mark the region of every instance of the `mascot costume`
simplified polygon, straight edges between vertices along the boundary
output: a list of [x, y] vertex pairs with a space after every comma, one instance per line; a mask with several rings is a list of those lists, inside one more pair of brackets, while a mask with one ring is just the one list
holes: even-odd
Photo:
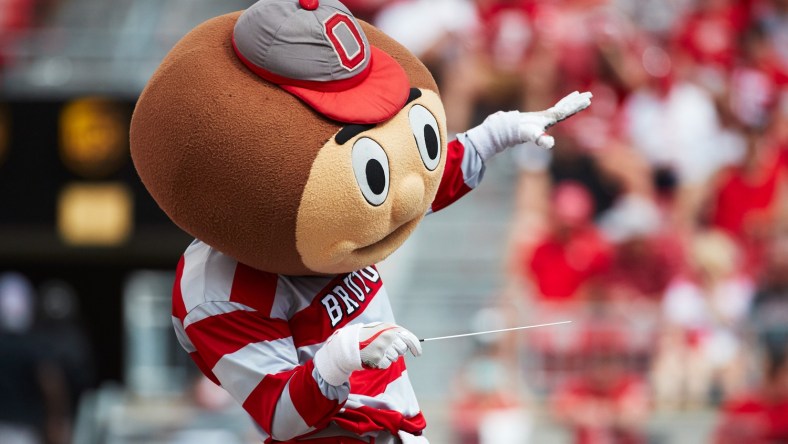
[[266, 442], [351, 443], [427, 443], [422, 433], [426, 425], [407, 375], [403, 354], [421, 354], [420, 342], [412, 333], [396, 325], [385, 288], [374, 264], [398, 249], [425, 215], [451, 204], [480, 183], [487, 159], [510, 146], [529, 141], [548, 149], [555, 143], [544, 129], [590, 105], [590, 93], [572, 93], [548, 110], [534, 113], [500, 112], [489, 116], [483, 124], [448, 142], [444, 111], [434, 79], [414, 55], [375, 28], [358, 20], [337, 0], [261, 0], [245, 11], [216, 17], [196, 27], [171, 50], [142, 93], [133, 116], [130, 135], [133, 161], [144, 184], [162, 209], [179, 226], [197, 239], [187, 248], [177, 268], [172, 318], [178, 340], [206, 376], [227, 390], [253, 418]]

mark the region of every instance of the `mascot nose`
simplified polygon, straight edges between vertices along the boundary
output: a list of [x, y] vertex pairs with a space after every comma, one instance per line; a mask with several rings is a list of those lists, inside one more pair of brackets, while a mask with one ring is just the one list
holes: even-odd
[[404, 178], [396, 188], [392, 208], [392, 220], [399, 224], [407, 222], [416, 218], [420, 213], [424, 211], [423, 204], [425, 188], [423, 179], [417, 175], [413, 174]]

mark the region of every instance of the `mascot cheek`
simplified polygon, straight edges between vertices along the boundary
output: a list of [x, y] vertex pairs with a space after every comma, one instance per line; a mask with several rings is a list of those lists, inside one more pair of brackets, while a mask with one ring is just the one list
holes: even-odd
[[[408, 104], [389, 121], [360, 133], [341, 144], [333, 137], [323, 146], [313, 164], [299, 207], [296, 225], [296, 245], [302, 261], [311, 271], [328, 274], [354, 271], [382, 260], [399, 247], [410, 235], [427, 212], [438, 188], [445, 163], [446, 149], [445, 115], [439, 97], [433, 91], [424, 91], [421, 97]], [[425, 147], [424, 126], [425, 115], [430, 124], [428, 142], [434, 144], [430, 150]]]

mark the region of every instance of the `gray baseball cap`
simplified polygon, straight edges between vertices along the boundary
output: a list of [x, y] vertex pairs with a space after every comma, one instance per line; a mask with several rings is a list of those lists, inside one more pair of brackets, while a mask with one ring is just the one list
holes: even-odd
[[260, 0], [241, 14], [234, 28], [233, 46], [239, 58], [256, 75], [283, 88], [326, 117], [346, 123], [378, 123], [389, 119], [401, 109], [407, 99], [410, 86], [405, 71], [393, 58], [378, 48], [370, 45], [362, 28], [347, 8], [337, 0]]

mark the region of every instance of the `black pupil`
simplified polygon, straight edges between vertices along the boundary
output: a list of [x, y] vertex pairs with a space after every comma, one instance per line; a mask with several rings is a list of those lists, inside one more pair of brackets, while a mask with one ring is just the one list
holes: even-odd
[[384, 168], [378, 160], [374, 159], [369, 159], [366, 165], [365, 171], [368, 184], [371, 191], [376, 195], [381, 194], [385, 188], [385, 175]]
[[430, 124], [425, 124], [424, 129], [424, 138], [426, 146], [427, 153], [429, 158], [433, 160], [437, 158], [439, 150], [438, 142], [438, 138], [434, 128]]

